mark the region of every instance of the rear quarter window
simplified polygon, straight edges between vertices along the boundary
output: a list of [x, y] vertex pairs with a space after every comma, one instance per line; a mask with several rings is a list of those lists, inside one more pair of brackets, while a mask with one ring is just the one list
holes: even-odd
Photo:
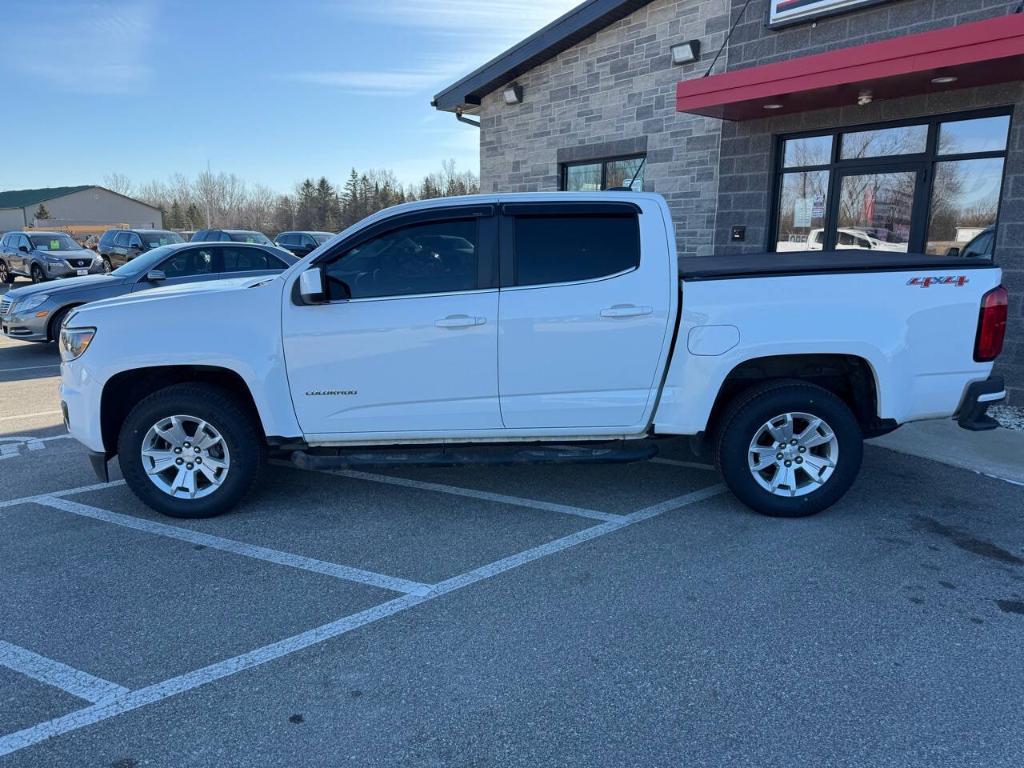
[[638, 218], [634, 215], [539, 215], [535, 216], [517, 216], [515, 220], [514, 261], [515, 286], [528, 286], [583, 281], [602, 278], [638, 268], [640, 264], [640, 241]]

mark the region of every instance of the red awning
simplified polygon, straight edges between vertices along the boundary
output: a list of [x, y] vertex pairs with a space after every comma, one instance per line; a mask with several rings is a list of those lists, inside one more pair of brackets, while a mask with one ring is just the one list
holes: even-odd
[[[737, 121], [838, 106], [856, 104], [862, 93], [879, 100], [1024, 79], [1024, 14], [1016, 14], [814, 55], [678, 83], [677, 88], [677, 111]], [[952, 81], [935, 83], [936, 78], [957, 78]]]

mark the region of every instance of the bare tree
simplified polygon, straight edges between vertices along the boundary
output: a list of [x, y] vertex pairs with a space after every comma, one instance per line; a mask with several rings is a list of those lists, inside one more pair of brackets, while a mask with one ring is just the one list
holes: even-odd
[[115, 172], [111, 172], [103, 177], [104, 186], [108, 189], [122, 195], [131, 196], [133, 189], [133, 183], [129, 177], [123, 174]]

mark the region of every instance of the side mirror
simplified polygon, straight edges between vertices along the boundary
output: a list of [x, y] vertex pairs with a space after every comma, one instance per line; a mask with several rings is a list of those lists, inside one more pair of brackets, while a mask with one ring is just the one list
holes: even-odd
[[21, 252], [28, 253], [29, 251], [29, 247], [24, 245], [22, 245], [17, 249]]
[[163, 281], [167, 279], [165, 272], [161, 270], [152, 270], [146, 274], [146, 281], [156, 283]]
[[323, 270], [319, 267], [313, 267], [301, 273], [299, 279], [299, 293], [303, 303], [308, 305], [322, 303], [326, 301]]
[[958, 247], [952, 247], [947, 250], [946, 256], [952, 258], [961, 256], [961, 249]]

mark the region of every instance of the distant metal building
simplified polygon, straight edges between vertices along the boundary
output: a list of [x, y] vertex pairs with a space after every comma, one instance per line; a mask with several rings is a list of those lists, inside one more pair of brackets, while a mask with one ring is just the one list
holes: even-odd
[[[77, 225], [127, 225], [133, 228], [159, 228], [163, 227], [161, 210], [157, 208], [99, 186], [86, 185], [0, 192], [0, 231], [4, 232], [33, 226], [70, 227]], [[44, 205], [49, 217], [45, 220], [35, 220], [40, 205]]]

